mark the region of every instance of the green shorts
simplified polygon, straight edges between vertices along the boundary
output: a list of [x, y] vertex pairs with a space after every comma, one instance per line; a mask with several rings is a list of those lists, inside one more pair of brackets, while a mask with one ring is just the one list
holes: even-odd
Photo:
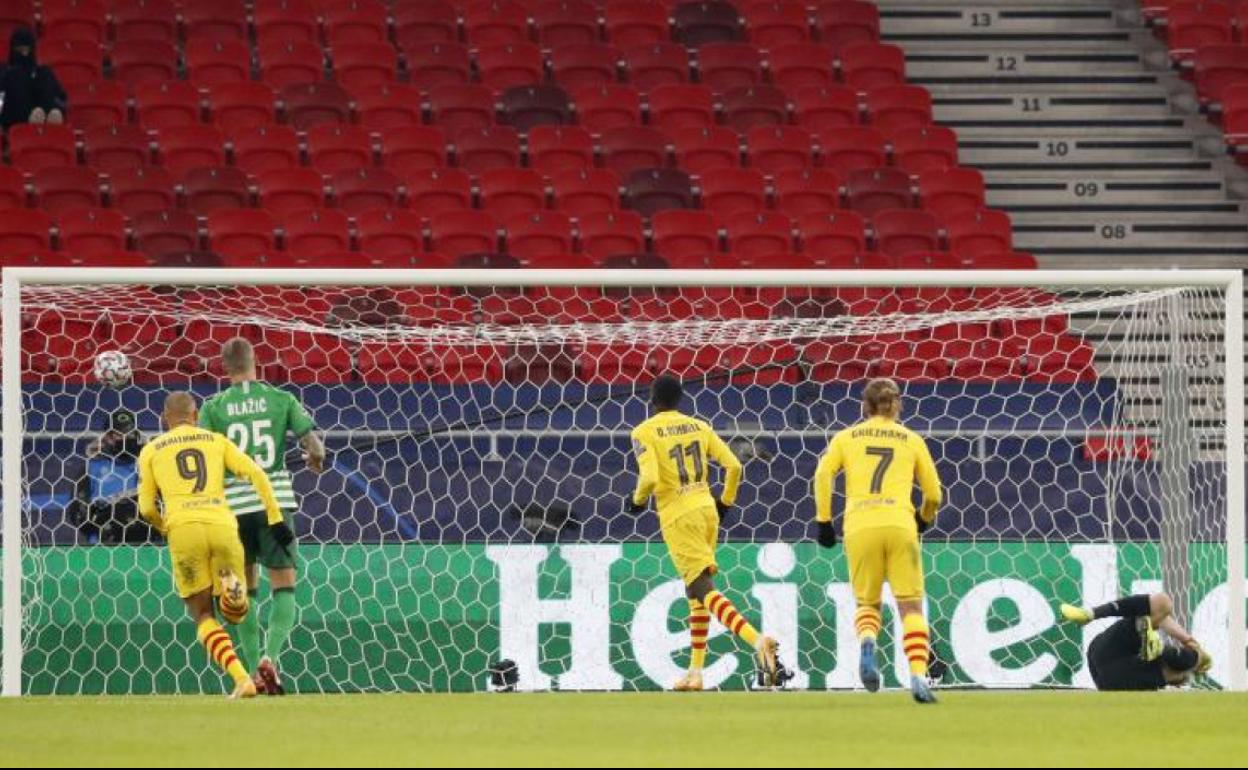
[[[243, 546], [245, 563], [249, 565], [257, 563], [269, 569], [293, 568], [297, 566], [297, 542], [291, 544], [289, 553], [275, 541], [270, 531], [265, 512], [261, 511], [238, 515], [238, 534]], [[283, 510], [284, 519], [293, 526], [291, 515], [293, 511]]]

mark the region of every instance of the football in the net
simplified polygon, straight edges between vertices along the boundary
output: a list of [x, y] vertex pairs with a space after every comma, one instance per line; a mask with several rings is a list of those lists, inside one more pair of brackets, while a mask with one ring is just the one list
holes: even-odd
[[121, 388], [130, 382], [132, 375], [131, 364], [126, 354], [120, 351], [103, 351], [96, 356], [94, 364], [94, 374], [100, 383], [113, 388]]

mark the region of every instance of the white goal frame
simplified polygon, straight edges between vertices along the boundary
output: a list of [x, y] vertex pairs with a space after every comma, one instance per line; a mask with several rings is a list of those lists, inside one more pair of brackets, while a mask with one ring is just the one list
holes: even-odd
[[128, 268], [7, 268], [3, 272], [2, 312], [0, 318], [2, 422], [2, 498], [3, 567], [0, 612], [3, 619], [3, 670], [0, 674], [0, 695], [21, 696], [22, 463], [23, 419], [21, 388], [21, 291], [23, 286], [93, 284], [231, 285], [472, 286], [734, 287], [876, 287], [903, 284], [908, 287], [1169, 287], [1186, 286], [1219, 289], [1225, 292], [1224, 355], [1224, 399], [1227, 422], [1226, 444], [1227, 568], [1227, 583], [1230, 663], [1227, 690], [1248, 690], [1248, 667], [1245, 663], [1245, 451], [1243, 274], [1236, 270], [936, 271], [680, 270], [403, 270]]

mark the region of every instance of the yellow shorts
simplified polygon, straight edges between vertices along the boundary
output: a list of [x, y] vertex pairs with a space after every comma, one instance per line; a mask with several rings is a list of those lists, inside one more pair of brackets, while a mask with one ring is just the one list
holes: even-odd
[[203, 522], [186, 522], [171, 528], [168, 534], [168, 539], [176, 589], [180, 597], [186, 598], [210, 588], [214, 595], [219, 595], [221, 590], [218, 574], [221, 569], [229, 569], [241, 578], [244, 574], [244, 552], [238, 533], [238, 526], [234, 516], [227, 521], [209, 523]]
[[924, 586], [919, 540], [913, 528], [890, 526], [862, 528], [844, 537], [844, 545], [849, 565], [852, 585], [858, 605], [876, 605], [880, 604], [883, 581], [887, 580], [897, 600], [914, 600], [922, 597]]
[[661, 522], [661, 532], [677, 571], [687, 586], [708, 570], [712, 576], [718, 571], [715, 555], [718, 534], [719, 518], [717, 510], [713, 507], [703, 507], [683, 513], [671, 521]]

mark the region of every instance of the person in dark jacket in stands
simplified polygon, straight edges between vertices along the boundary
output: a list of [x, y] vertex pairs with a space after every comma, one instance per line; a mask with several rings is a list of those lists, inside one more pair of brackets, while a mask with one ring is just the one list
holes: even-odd
[[64, 122], [67, 105], [67, 95], [51, 68], [37, 64], [35, 35], [31, 29], [19, 26], [11, 35], [8, 60], [0, 72], [0, 96], [4, 100], [0, 109], [0, 126], [7, 130], [10, 126], [22, 123], [49, 123], [58, 124]]

